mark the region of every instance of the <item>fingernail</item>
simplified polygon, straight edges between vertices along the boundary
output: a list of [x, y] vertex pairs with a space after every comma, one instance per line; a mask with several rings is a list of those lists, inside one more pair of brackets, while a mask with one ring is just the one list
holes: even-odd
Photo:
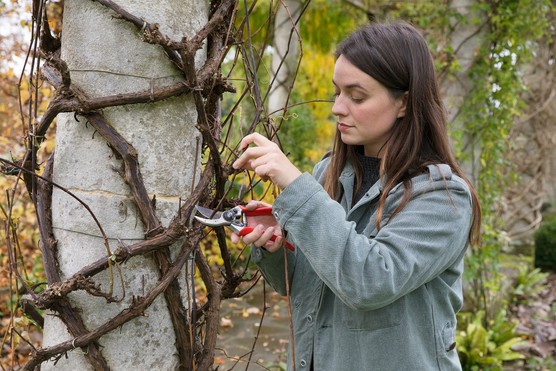
[[259, 225], [255, 228], [259, 231], [263, 231], [264, 230], [264, 226], [263, 225]]
[[274, 233], [274, 227], [270, 227], [266, 230], [272, 233]]

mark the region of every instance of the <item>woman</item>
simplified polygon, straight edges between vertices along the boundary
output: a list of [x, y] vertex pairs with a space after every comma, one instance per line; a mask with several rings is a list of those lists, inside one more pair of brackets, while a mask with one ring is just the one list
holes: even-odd
[[[259, 134], [248, 135], [240, 142], [244, 152], [232, 166], [247, 169], [269, 179], [282, 190], [273, 206], [274, 220], [250, 219], [258, 225], [253, 232], [243, 237], [244, 242], [253, 244], [252, 257], [275, 290], [284, 295], [289, 286], [292, 303], [295, 352], [290, 354], [289, 369], [304, 370], [460, 370], [461, 366], [455, 348], [456, 314], [462, 306], [462, 281], [463, 259], [468, 242], [477, 243], [480, 225], [480, 209], [476, 193], [458, 166], [450, 149], [445, 117], [437, 85], [432, 58], [425, 41], [411, 25], [399, 23], [374, 24], [360, 28], [338, 46], [333, 81], [336, 96], [332, 111], [337, 118], [337, 131], [332, 153], [316, 165], [312, 176], [300, 172], [274, 144]], [[296, 248], [294, 252], [281, 250], [282, 236], [272, 242], [269, 237], [282, 231]], [[248, 206], [255, 209], [261, 203], [251, 202]]]

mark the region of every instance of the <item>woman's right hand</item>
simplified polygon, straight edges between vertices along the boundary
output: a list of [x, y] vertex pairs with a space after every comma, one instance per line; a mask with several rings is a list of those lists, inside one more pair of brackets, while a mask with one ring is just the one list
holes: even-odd
[[[274, 252], [278, 250], [282, 247], [283, 239], [281, 235], [281, 228], [273, 215], [266, 215], [264, 216], [251, 216], [247, 218], [248, 226], [253, 227], [254, 228], [252, 232], [243, 236], [234, 233], [230, 236], [233, 243], [237, 243], [241, 240], [247, 244], [252, 244], [257, 247], [261, 247], [270, 252]], [[248, 210], [254, 210], [260, 207], [269, 207], [271, 205], [258, 201], [249, 201], [245, 208]], [[270, 241], [273, 235], [278, 236], [274, 241]]]
[[277, 144], [258, 133], [253, 133], [244, 137], [241, 142], [239, 148], [243, 152], [236, 161], [232, 165], [234, 169], [241, 169], [252, 170], [264, 180], [270, 179], [277, 187], [283, 190], [298, 177], [302, 174], [280, 149]]

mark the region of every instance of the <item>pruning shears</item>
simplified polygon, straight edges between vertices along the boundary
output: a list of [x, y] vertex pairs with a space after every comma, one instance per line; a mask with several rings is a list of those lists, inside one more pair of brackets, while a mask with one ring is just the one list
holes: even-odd
[[[195, 219], [204, 225], [212, 227], [216, 227], [225, 226], [240, 236], [243, 236], [252, 232], [255, 228], [248, 226], [247, 218], [251, 216], [268, 216], [272, 215], [272, 206], [267, 206], [259, 207], [253, 210], [248, 210], [242, 206], [236, 206], [230, 209], [223, 211], [216, 211], [197, 205], [196, 209], [203, 217], [195, 216]], [[294, 251], [294, 246], [289, 242], [285, 240], [285, 245], [289, 250]], [[270, 240], [275, 241], [278, 236], [273, 235]]]

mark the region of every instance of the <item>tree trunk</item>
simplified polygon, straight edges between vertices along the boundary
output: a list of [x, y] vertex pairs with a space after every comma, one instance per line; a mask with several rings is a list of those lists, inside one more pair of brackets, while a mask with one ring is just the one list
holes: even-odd
[[285, 0], [280, 3], [276, 15], [274, 26], [273, 51], [271, 64], [272, 68], [272, 76], [276, 76], [271, 84], [268, 102], [268, 111], [271, 116], [278, 117], [282, 117], [285, 109], [295, 76], [299, 47], [299, 36], [295, 23], [299, 17], [301, 9], [301, 4], [300, 0]]
[[[147, 238], [156, 230], [156, 223], [145, 226], [130, 195], [130, 190], [120, 173], [122, 161], [107, 144], [93, 123], [83, 116], [61, 113], [58, 118], [53, 180], [68, 189], [88, 205], [101, 224], [111, 252], [107, 251], [101, 230], [83, 206], [68, 194], [55, 188], [52, 199], [52, 221], [58, 248], [59, 272], [63, 280], [99, 258], [109, 255], [118, 247]], [[65, 1], [62, 59], [66, 61], [71, 72], [72, 83], [90, 97], [95, 97], [146, 90], [183, 80], [183, 75], [169, 62], [161, 47], [145, 43], [134, 26], [117, 18], [111, 10], [91, 0]], [[196, 182], [199, 164], [200, 136], [196, 128], [197, 117], [192, 96], [175, 97], [152, 104], [141, 104], [103, 109], [103, 117], [130, 143], [129, 156], [137, 158], [149, 198], [156, 202], [156, 218], [165, 226], [177, 215], [180, 199], [187, 196]], [[97, 348], [107, 364], [91, 366], [84, 355], [85, 349], [71, 352], [56, 363], [50, 362], [43, 365], [43, 369], [76, 370], [107, 368], [118, 370], [148, 369], [173, 370], [181, 364], [176, 333], [166, 299], [160, 295], [144, 314], [102, 337]], [[119, 266], [95, 276], [95, 283], [107, 293], [113, 280], [114, 296], [124, 300], [108, 303], [105, 299], [80, 292], [69, 294], [70, 302], [88, 329], [99, 326], [149, 292], [160, 276], [159, 263], [151, 256], [132, 258]], [[162, 0], [158, 2], [122, 0], [117, 5], [150, 23], [158, 23], [162, 32], [177, 40], [191, 35], [206, 23], [208, 11], [206, 1], [188, 0], [184, 1]], [[43, 346], [49, 346], [74, 337], [57, 317], [46, 315]], [[187, 307], [187, 294], [184, 273], [181, 282], [182, 312]], [[197, 64], [204, 59], [204, 52], [198, 51]], [[124, 294], [119, 274], [123, 277]], [[185, 319], [188, 313], [180, 313]]]

